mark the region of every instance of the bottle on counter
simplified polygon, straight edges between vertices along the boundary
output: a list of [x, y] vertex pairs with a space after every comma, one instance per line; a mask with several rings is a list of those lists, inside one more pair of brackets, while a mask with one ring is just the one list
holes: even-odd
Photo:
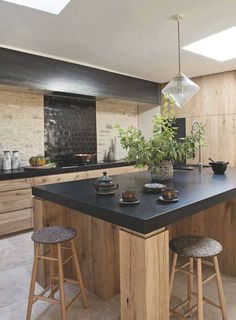
[[3, 160], [3, 170], [11, 170], [11, 156], [10, 151], [4, 151]]
[[14, 169], [18, 169], [19, 167], [19, 156], [18, 151], [13, 151], [12, 153], [11, 164], [11, 168]]

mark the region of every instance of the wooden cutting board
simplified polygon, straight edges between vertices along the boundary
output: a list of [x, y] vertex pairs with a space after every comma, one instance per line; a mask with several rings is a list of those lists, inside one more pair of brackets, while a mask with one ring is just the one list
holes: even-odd
[[51, 166], [51, 165], [46, 165], [42, 166], [28, 166], [24, 167], [24, 170], [30, 170], [28, 171], [37, 170], [45, 170], [52, 169], [56, 168]]

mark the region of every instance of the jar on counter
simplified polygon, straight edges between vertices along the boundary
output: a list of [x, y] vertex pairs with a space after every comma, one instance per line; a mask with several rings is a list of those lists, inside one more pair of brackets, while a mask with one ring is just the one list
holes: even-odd
[[3, 170], [11, 170], [11, 156], [10, 151], [4, 151], [3, 160]]
[[11, 168], [14, 169], [18, 169], [19, 167], [19, 156], [18, 151], [14, 151], [12, 152], [11, 163]]

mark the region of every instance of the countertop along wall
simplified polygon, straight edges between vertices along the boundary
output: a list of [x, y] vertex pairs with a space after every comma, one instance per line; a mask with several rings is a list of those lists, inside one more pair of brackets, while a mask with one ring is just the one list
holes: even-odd
[[[229, 161], [231, 166], [236, 166], [236, 71], [231, 71], [222, 73], [199, 77], [193, 79], [201, 88], [185, 107], [181, 108], [176, 107], [175, 110], [178, 118], [185, 117], [186, 119], [186, 126], [188, 133], [191, 129], [192, 123], [196, 119], [206, 126], [206, 142], [207, 146], [203, 148], [203, 164], [209, 164], [208, 156], [216, 160], [225, 160]], [[194, 161], [190, 161], [190, 163], [198, 161], [198, 155], [197, 153]]]

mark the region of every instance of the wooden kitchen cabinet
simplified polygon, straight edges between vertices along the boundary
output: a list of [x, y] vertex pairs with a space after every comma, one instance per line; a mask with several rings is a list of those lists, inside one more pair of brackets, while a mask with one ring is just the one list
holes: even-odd
[[123, 167], [118, 167], [78, 172], [67, 173], [42, 176], [22, 179], [0, 180], [0, 236], [4, 236], [8, 234], [33, 228], [33, 220], [32, 187], [42, 185], [74, 181], [91, 178], [100, 177], [104, 171], [108, 171], [109, 176], [118, 174], [135, 172], [141, 170], [131, 166], [127, 166]]

